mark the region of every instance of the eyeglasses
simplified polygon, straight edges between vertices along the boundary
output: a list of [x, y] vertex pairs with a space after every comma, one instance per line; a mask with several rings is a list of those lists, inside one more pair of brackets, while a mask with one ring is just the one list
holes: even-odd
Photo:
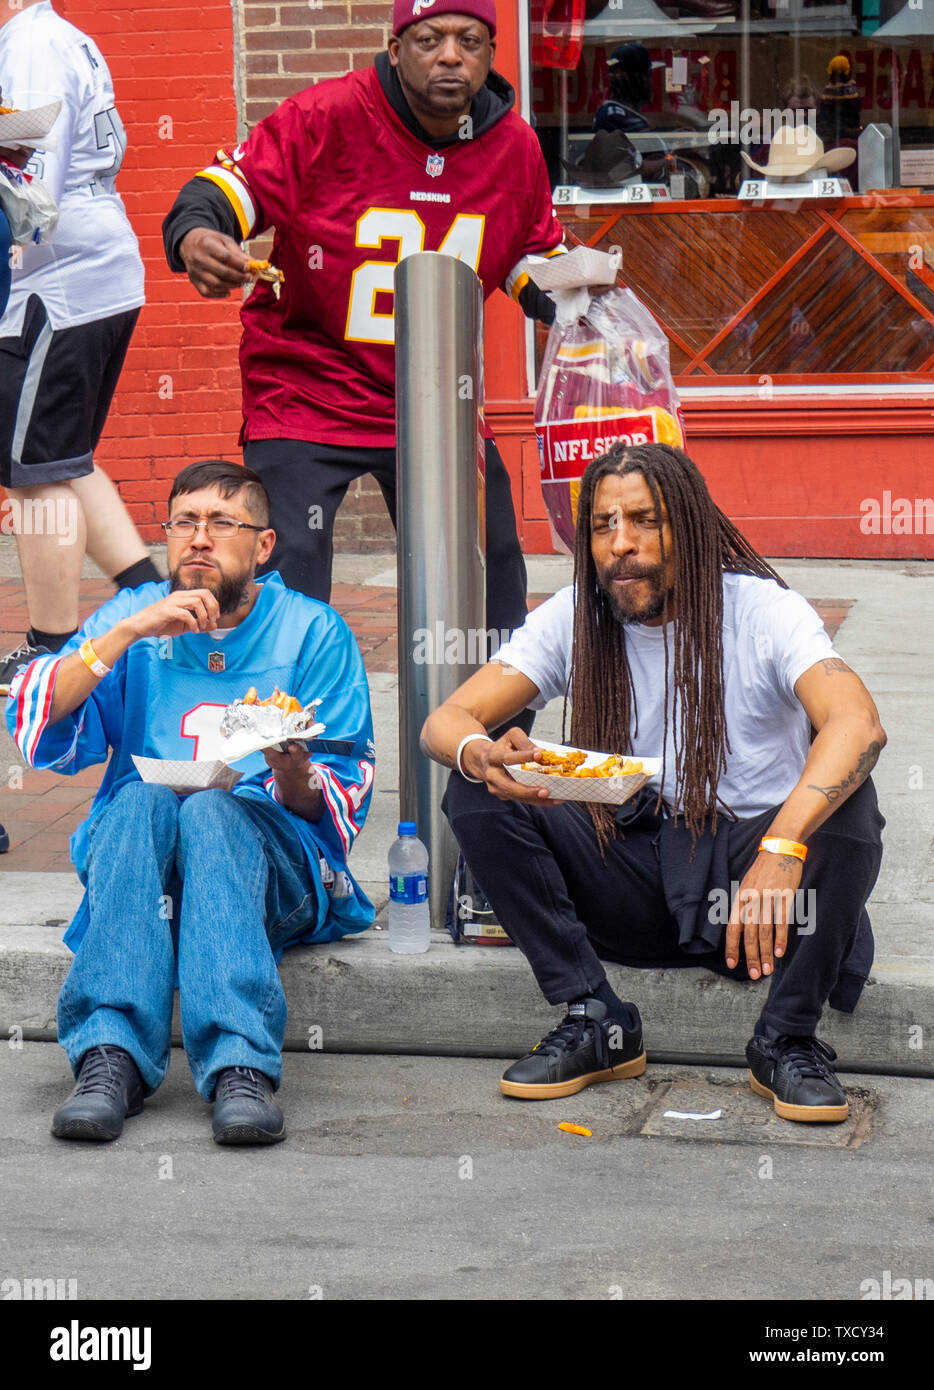
[[188, 539], [193, 537], [201, 526], [204, 526], [208, 536], [213, 539], [221, 539], [230, 538], [238, 534], [241, 529], [248, 529], [261, 532], [267, 528], [222, 517], [195, 520], [190, 518], [170, 521], [161, 523], [165, 535], [170, 538]]

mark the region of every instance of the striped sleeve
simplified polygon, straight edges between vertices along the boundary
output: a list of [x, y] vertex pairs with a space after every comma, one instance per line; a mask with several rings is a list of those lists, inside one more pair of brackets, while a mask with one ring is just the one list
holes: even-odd
[[29, 766], [35, 766], [35, 754], [42, 735], [48, 727], [56, 673], [64, 658], [59, 656], [38, 657], [16, 675], [10, 685], [9, 700], [15, 712], [12, 734], [20, 754]]
[[567, 253], [567, 246], [562, 242], [543, 254], [528, 254], [522, 257], [508, 274], [505, 281], [506, 292], [517, 302], [522, 291], [534, 277], [532, 273], [532, 267], [536, 264], [541, 264], [552, 257]]
[[276, 784], [275, 775], [272, 771], [264, 778], [263, 783], [264, 788], [270, 797], [279, 805], [284, 805]]
[[227, 199], [237, 219], [241, 240], [246, 240], [266, 228], [258, 226], [259, 218], [256, 202], [244, 175], [224, 150], [219, 150], [213, 163], [197, 173], [196, 177], [210, 182], [216, 186]]
[[274, 226], [285, 227], [291, 222], [313, 159], [315, 143], [306, 126], [306, 118], [313, 124], [307, 102], [289, 98], [268, 116], [255, 125], [246, 139], [230, 149], [218, 150], [213, 161], [196, 175], [197, 179], [210, 183], [223, 195], [237, 219], [241, 240], [246, 240]]
[[50, 718], [53, 693], [59, 667], [71, 652], [69, 646], [58, 654], [38, 658], [16, 675], [11, 685], [6, 713], [8, 729], [26, 764], [37, 769], [52, 770], [69, 776], [106, 759], [109, 752], [109, 744], [100, 709], [93, 696], [69, 715], [52, 724]]
[[372, 788], [374, 776], [374, 763], [367, 759], [359, 759], [353, 764], [350, 759], [339, 759], [350, 770], [346, 771], [342, 766], [340, 776], [333, 766], [321, 764], [312, 764], [318, 774], [326, 807], [343, 850], [345, 860], [362, 827], [365, 816], [365, 804]]

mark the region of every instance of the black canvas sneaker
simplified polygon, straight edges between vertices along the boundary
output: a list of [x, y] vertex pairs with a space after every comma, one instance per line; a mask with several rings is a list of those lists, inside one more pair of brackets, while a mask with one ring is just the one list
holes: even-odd
[[52, 1123], [52, 1135], [62, 1139], [105, 1142], [117, 1139], [122, 1131], [124, 1118], [141, 1113], [143, 1106], [143, 1094], [141, 1078], [133, 1058], [122, 1048], [109, 1045], [100, 1045], [87, 1050], [80, 1062], [77, 1083], [71, 1094], [54, 1115]]
[[757, 1035], [750, 1040], [746, 1048], [751, 1087], [759, 1095], [773, 1100], [775, 1113], [784, 1119], [807, 1122], [841, 1122], [848, 1117], [848, 1105], [844, 1090], [828, 1062], [836, 1061], [837, 1055], [831, 1047], [813, 1037], [796, 1037], [783, 1035], [772, 1041]]
[[552, 1099], [571, 1095], [594, 1083], [638, 1076], [645, 1070], [646, 1060], [642, 1036], [642, 1022], [634, 1005], [637, 1026], [631, 1031], [610, 1016], [601, 1000], [590, 998], [570, 1004], [564, 1022], [542, 1039], [530, 1053], [512, 1065], [505, 1073], [500, 1084], [504, 1095], [524, 1099]]
[[27, 665], [38, 656], [51, 654], [48, 648], [41, 646], [32, 646], [27, 637], [18, 648], [0, 657], [0, 695], [7, 695], [9, 691], [9, 686], [18, 670]]
[[220, 1071], [215, 1090], [215, 1105], [213, 1119], [213, 1137], [218, 1144], [271, 1144], [283, 1141], [286, 1137], [283, 1113], [273, 1099], [274, 1090], [272, 1081], [263, 1073], [247, 1067], [231, 1067]]

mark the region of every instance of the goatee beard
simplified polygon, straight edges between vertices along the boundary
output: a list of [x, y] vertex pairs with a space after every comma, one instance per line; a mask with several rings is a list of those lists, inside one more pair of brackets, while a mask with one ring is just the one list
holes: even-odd
[[642, 624], [650, 622], [663, 615], [669, 596], [662, 592], [656, 592], [653, 598], [639, 610], [624, 609], [608, 592], [607, 597], [611, 611], [616, 621], [623, 625]]
[[[605, 595], [614, 618], [622, 625], [640, 624], [652, 621], [662, 616], [671, 597], [671, 592], [665, 590], [663, 565], [648, 568], [633, 575], [626, 576], [625, 569], [613, 567], [598, 572], [598, 581]], [[612, 579], [627, 577], [648, 580], [652, 589], [651, 595], [641, 608], [637, 609], [623, 605], [612, 591]]]
[[218, 580], [211, 581], [205, 580], [195, 583], [186, 583], [181, 580], [180, 568], [171, 574], [171, 591], [206, 588], [217, 598], [221, 617], [235, 614], [239, 608], [246, 606], [249, 598], [249, 589], [253, 579], [249, 576], [221, 574]]

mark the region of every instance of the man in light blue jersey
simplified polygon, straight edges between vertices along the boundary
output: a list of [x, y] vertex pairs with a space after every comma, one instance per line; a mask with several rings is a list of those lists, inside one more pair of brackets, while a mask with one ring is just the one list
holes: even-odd
[[[77, 952], [59, 999], [58, 1028], [78, 1084], [53, 1118], [52, 1133], [63, 1139], [112, 1140], [162, 1082], [168, 1068], [174, 985], [179, 987], [183, 1040], [199, 1093], [214, 1105], [213, 1134], [218, 1143], [275, 1143], [285, 1138], [284, 1116], [272, 1097], [280, 1082], [286, 1005], [276, 966], [284, 948], [300, 941], [329, 941], [368, 927], [374, 908], [347, 871], [347, 855], [367, 813], [373, 781], [372, 723], [365, 672], [355, 638], [331, 607], [287, 588], [277, 573], [254, 578], [275, 544], [267, 495], [256, 473], [227, 462], [203, 462], [184, 469], [172, 486], [166, 530], [170, 581], [123, 590], [90, 617], [59, 653], [37, 657], [14, 678], [7, 713], [8, 726], [28, 764], [69, 774], [111, 757], [89, 816], [72, 837], [72, 860], [88, 892], [64, 940]], [[312, 748], [297, 742], [240, 760], [241, 779], [232, 792], [212, 789], [181, 797], [165, 786], [141, 781], [132, 756], [190, 761], [218, 758], [222, 712], [253, 685], [265, 697], [278, 685], [305, 705], [316, 699], [325, 734]]]

